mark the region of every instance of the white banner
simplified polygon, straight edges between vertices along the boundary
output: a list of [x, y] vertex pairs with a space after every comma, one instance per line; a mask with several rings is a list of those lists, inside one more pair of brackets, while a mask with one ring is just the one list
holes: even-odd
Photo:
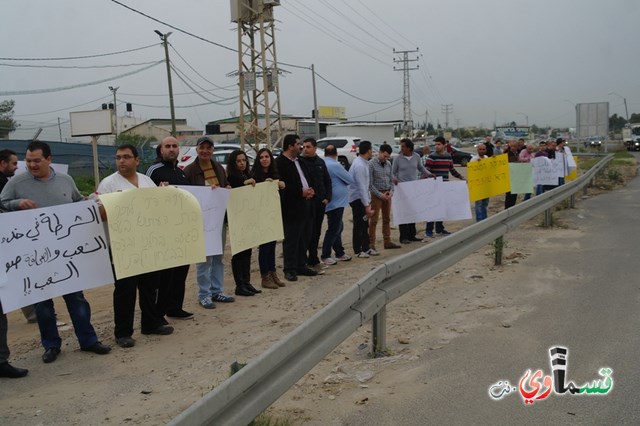
[[209, 186], [184, 186], [178, 185], [177, 187], [191, 193], [198, 201], [201, 208], [204, 227], [205, 250], [206, 256], [218, 255], [223, 253], [223, 247], [222, 234], [224, 223], [224, 218], [231, 190], [224, 188], [217, 188], [213, 189]]
[[545, 157], [535, 157], [531, 161], [533, 176], [533, 181], [534, 185], [558, 185], [558, 164], [562, 167], [562, 163], [554, 162]]
[[0, 264], [6, 276], [6, 283], [0, 287], [0, 297], [5, 313], [44, 300], [82, 290], [96, 287], [114, 282], [104, 230], [97, 206], [92, 200], [44, 208], [5, 213], [0, 214], [3, 226], [0, 232]]
[[392, 201], [393, 221], [394, 225], [427, 221], [463, 220], [472, 218], [467, 183], [463, 181], [455, 182], [443, 182], [441, 177], [437, 179], [423, 179], [414, 181], [399, 183], [395, 188]]

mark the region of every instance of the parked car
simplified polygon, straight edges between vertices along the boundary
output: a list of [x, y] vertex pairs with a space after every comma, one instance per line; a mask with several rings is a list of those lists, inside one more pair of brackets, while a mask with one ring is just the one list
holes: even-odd
[[324, 150], [327, 145], [333, 145], [336, 147], [338, 155], [338, 160], [347, 170], [350, 167], [357, 155], [358, 151], [358, 147], [361, 139], [356, 137], [348, 137], [339, 136], [335, 137], [328, 137], [317, 140], [317, 155], [324, 158]]
[[[179, 157], [178, 167], [183, 169], [197, 158], [196, 146], [191, 146]], [[216, 143], [214, 146], [213, 160], [218, 161], [217, 157], [219, 152], [225, 152], [227, 157], [234, 150], [241, 149], [240, 144], [220, 143]], [[250, 165], [252, 165], [257, 155], [254, 149], [248, 145], [245, 145], [245, 149]], [[226, 169], [226, 161], [224, 164]]]

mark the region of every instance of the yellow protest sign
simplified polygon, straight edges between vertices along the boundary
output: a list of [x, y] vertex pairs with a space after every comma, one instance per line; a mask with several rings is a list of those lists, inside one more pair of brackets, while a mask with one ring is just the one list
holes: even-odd
[[205, 258], [205, 247], [203, 233], [203, 223], [200, 205], [194, 196], [188, 192], [174, 187], [160, 187], [156, 188], [142, 188], [100, 195], [100, 199], [106, 210], [110, 244], [115, 272], [118, 279], [187, 264], [203, 262]]
[[472, 202], [508, 192], [510, 189], [509, 166], [507, 154], [503, 154], [495, 156], [477, 161], [467, 163], [467, 178], [469, 190], [469, 197]]
[[277, 181], [259, 183], [255, 187], [249, 186], [232, 189], [227, 207], [230, 241], [232, 254], [269, 242], [279, 240], [284, 238], [280, 200]]
[[576, 180], [578, 176], [577, 169], [577, 165], [579, 161], [579, 157], [574, 157], [574, 160], [576, 164], [576, 167], [571, 170], [569, 174], [565, 177], [566, 182]]

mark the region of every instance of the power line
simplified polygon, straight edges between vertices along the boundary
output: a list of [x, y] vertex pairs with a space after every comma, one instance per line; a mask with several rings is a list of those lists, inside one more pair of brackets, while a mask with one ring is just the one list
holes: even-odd
[[31, 116], [44, 115], [57, 112], [70, 110], [78, 107], [90, 104], [104, 100], [108, 97], [110, 100], [110, 95], [108, 95], [97, 99], [73, 106], [50, 111], [35, 113], [15, 115], [15, 117], [24, 117]]
[[67, 66], [37, 65], [24, 65], [12, 64], [0, 63], [0, 66], [14, 67], [21, 68], [37, 68], [60, 69], [85, 69], [108, 68], [127, 67], [132, 66], [136, 66], [147, 65], [155, 63], [153, 60], [149, 62], [137, 63], [124, 64], [112, 65], [102, 65], [80, 66]]
[[135, 9], [120, 2], [116, 0], [111, 0], [112, 2], [117, 4], [125, 8], [141, 15], [147, 18], [164, 25], [175, 30], [205, 42], [222, 48], [233, 52], [237, 53], [237, 50], [204, 38], [167, 23], [151, 16]]
[[[380, 39], [374, 34], [368, 31], [357, 23], [357, 22], [348, 17], [345, 13], [341, 13], [336, 7], [331, 5], [325, 0], [319, 0], [324, 4], [340, 17], [346, 20], [354, 26], [362, 31], [366, 34], [380, 43], [384, 45], [389, 49], [392, 49], [393, 47], [384, 41]], [[352, 6], [347, 3], [345, 3], [349, 8], [360, 15]]]
[[226, 89], [225, 87], [219, 86], [212, 82], [207, 79], [203, 76], [193, 67], [192, 67], [186, 59], [180, 55], [180, 54], [170, 43], [170, 46], [172, 49], [183, 62], [193, 71], [201, 78], [208, 83], [219, 89], [224, 90], [233, 91], [230, 89]]
[[357, 116], [353, 116], [349, 117], [349, 120], [353, 120], [352, 119], [364, 117], [384, 111], [385, 111], [398, 106], [402, 104], [401, 100], [400, 102], [395, 103], [395, 104], [388, 107], [383, 108], [379, 110], [375, 111], [365, 114]]
[[133, 52], [153, 47], [158, 43], [146, 46], [122, 51], [91, 55], [70, 57], [62, 57], [40, 58], [16, 58], [0, 57], [0, 60], [23, 61], [48, 61], [67, 60], [84, 59], [116, 55], [120, 54]]
[[364, 3], [360, 0], [357, 1], [383, 24], [389, 28], [405, 40], [412, 46], [416, 46], [417, 44], [408, 39], [403, 35], [397, 31], [394, 27], [388, 24], [385, 20], [380, 17], [370, 8]]
[[147, 70], [164, 62], [164, 60], [161, 60], [145, 67], [116, 76], [92, 82], [85, 83], [69, 86], [45, 89], [40, 89], [16, 91], [10, 91], [0, 92], [0, 96], [30, 95], [33, 94], [49, 93], [69, 90], [81, 87], [85, 87], [99, 84], [130, 76]]
[[386, 102], [381, 102], [371, 101], [361, 98], [346, 91], [340, 88], [325, 78], [316, 71], [316, 75], [321, 79], [331, 86], [343, 93], [353, 98], [367, 103], [376, 104], [389, 104], [395, 102], [397, 102], [399, 99], [394, 100]]

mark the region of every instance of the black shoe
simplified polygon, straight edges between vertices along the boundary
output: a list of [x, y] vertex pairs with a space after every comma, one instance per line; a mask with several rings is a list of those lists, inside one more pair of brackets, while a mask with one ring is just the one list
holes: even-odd
[[173, 327], [165, 325], [162, 325], [154, 329], [146, 331], [144, 330], [140, 331], [145, 335], [153, 335], [151, 334], [160, 335], [169, 335], [173, 333], [174, 329]]
[[318, 275], [317, 271], [314, 270], [307, 267], [303, 267], [298, 269], [297, 272], [298, 275], [309, 276], [314, 276]]
[[423, 240], [415, 237], [417, 236], [414, 236], [407, 239], [410, 241], [415, 242], [421, 241], [420, 242]]
[[186, 320], [189, 319], [193, 319], [194, 314], [181, 309], [174, 311], [168, 312], [166, 316], [170, 317], [170, 318]]
[[291, 281], [297, 281], [298, 279], [296, 274], [292, 272], [284, 272], [284, 276], [286, 280]]
[[256, 294], [244, 285], [240, 285], [242, 286], [236, 286], [235, 293], [236, 295], [241, 296], [253, 296]]
[[246, 288], [256, 294], [262, 293], [262, 290], [257, 289], [254, 287], [249, 283], [245, 283], [245, 288]]
[[129, 336], [130, 337], [124, 337], [116, 338], [116, 344], [122, 348], [130, 348], [135, 346], [135, 340]]
[[409, 244], [412, 242], [407, 239], [401, 239], [400, 242], [402, 244]]
[[54, 347], [50, 347], [52, 348], [47, 348], [42, 356], [42, 359], [44, 363], [51, 363], [55, 361], [60, 353], [60, 348]]
[[0, 377], [11, 378], [20, 378], [25, 376], [28, 374], [28, 370], [12, 366], [7, 362], [3, 362], [5, 363], [0, 364]]
[[81, 348], [81, 351], [90, 352], [97, 354], [102, 355], [109, 353], [111, 351], [110, 347], [105, 345], [98, 341], [96, 342], [90, 346], [83, 348]]

